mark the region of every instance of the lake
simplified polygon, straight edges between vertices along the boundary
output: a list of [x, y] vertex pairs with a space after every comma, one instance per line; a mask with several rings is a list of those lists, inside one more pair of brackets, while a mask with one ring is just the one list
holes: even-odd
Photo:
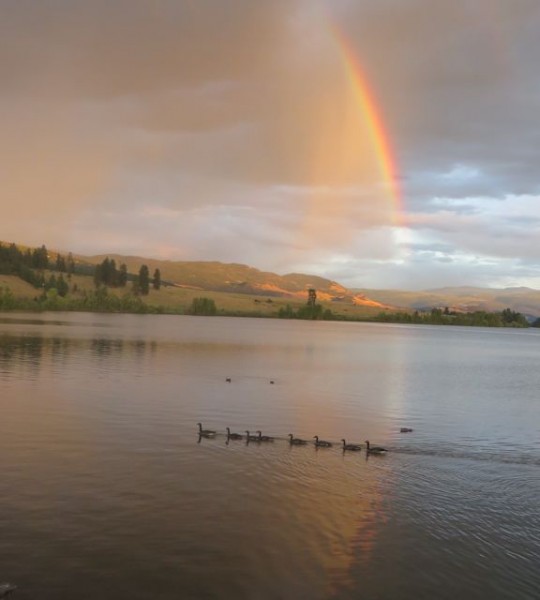
[[[148, 599], [207, 598], [286, 599], [290, 598], [532, 600], [540, 596], [540, 331], [155, 315], [45, 314], [4, 314], [0, 318], [0, 580], [19, 585], [13, 599]], [[364, 445], [365, 439], [388, 448], [386, 457], [340, 450], [341, 439]], [[269, 443], [227, 441], [225, 427], [235, 432], [260, 431], [278, 439]], [[197, 423], [219, 432], [213, 440], [197, 437]], [[335, 443], [332, 448], [315, 448], [311, 443], [314, 434]], [[288, 433], [310, 440], [309, 446], [289, 446]], [[401, 426], [414, 428], [412, 433], [399, 433]]]

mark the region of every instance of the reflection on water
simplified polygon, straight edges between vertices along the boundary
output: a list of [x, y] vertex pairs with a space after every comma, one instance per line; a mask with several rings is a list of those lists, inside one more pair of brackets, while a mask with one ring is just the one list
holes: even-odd
[[46, 337], [34, 335], [14, 336], [7, 334], [0, 334], [0, 376], [6, 379], [23, 375], [30, 377], [38, 377], [41, 371], [54, 370], [68, 361], [69, 353], [74, 351], [84, 353], [94, 367], [98, 367], [104, 361], [143, 360], [145, 355], [155, 353], [157, 346], [156, 341], [112, 339], [108, 338], [76, 339], [53, 337]]
[[[42, 316], [8, 315], [0, 320], [0, 579], [19, 584], [19, 598], [116, 598], [359, 598], [536, 598], [540, 583], [536, 562], [540, 551], [540, 520], [537, 509], [540, 477], [539, 333], [484, 330], [158, 316], [59, 314]], [[356, 444], [368, 439], [392, 449], [387, 457], [342, 452], [337, 445], [342, 437]], [[226, 440], [225, 427], [277, 436], [273, 444]], [[285, 438], [289, 432], [309, 440], [315, 434], [338, 443], [333, 448], [291, 447]], [[219, 431], [215, 439], [197, 439], [196, 422]], [[413, 434], [400, 435], [400, 426], [414, 427]]]

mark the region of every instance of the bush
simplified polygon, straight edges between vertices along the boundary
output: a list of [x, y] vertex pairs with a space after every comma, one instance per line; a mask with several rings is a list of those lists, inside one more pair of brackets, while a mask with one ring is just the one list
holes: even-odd
[[191, 305], [189, 312], [192, 315], [213, 316], [217, 314], [217, 308], [213, 299], [202, 297], [200, 298], [194, 298]]

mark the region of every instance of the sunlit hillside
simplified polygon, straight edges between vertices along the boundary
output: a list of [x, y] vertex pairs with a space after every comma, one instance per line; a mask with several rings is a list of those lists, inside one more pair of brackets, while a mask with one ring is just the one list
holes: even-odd
[[525, 287], [496, 289], [497, 288], [464, 287], [449, 287], [436, 289], [417, 291], [365, 289], [358, 289], [354, 291], [365, 295], [382, 303], [417, 310], [423, 310], [435, 307], [442, 308], [447, 307], [456, 312], [472, 312], [477, 310], [498, 311], [508, 308], [532, 317], [540, 317], [540, 290]]
[[111, 255], [85, 256], [76, 257], [82, 261], [97, 264], [103, 261], [107, 256], [118, 264], [125, 263], [130, 273], [137, 273], [142, 264], [147, 264], [151, 273], [157, 268], [160, 269], [162, 280], [179, 288], [251, 295], [304, 301], [309, 288], [316, 288], [318, 300], [335, 304], [341, 303], [351, 305], [382, 309], [392, 308], [380, 302], [353, 292], [336, 282], [318, 276], [294, 273], [281, 276], [270, 272], [265, 272], [243, 264], [211, 262], [164, 261], [139, 257]]

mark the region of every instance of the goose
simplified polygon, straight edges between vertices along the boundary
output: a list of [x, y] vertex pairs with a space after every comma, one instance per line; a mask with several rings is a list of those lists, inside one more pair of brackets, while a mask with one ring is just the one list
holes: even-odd
[[403, 427], [401, 428], [400, 429], [400, 433], [404, 433], [413, 432], [413, 429], [408, 427]]
[[343, 446], [343, 450], [354, 451], [360, 451], [361, 449], [361, 445], [357, 444], [347, 444], [345, 439], [342, 439]]
[[307, 441], [299, 438], [295, 438], [293, 434], [289, 433], [291, 434], [288, 434], [289, 440], [290, 445], [303, 445], [307, 444]]
[[0, 598], [4, 598], [12, 594], [17, 588], [17, 586], [7, 583], [4, 583], [0, 584]]
[[274, 384], [275, 383], [274, 380], [270, 380], [270, 384]]
[[227, 437], [228, 439], [239, 440], [243, 439], [243, 437], [241, 434], [237, 433], [231, 433], [229, 427], [227, 427]]
[[263, 435], [265, 436], [263, 436], [261, 431], [259, 430], [255, 433], [258, 433], [258, 441], [261, 442], [272, 442], [274, 441], [274, 437]]
[[387, 453], [387, 449], [377, 446], [370, 446], [370, 442], [366, 440], [366, 449], [368, 454], [383, 454]]
[[319, 440], [319, 438], [316, 434], [316, 436], [314, 436], [315, 442], [315, 446], [318, 447], [332, 447], [332, 443], [328, 441], [323, 440]]
[[246, 432], [246, 440], [247, 442], [252, 441], [259, 441], [259, 436], [257, 435], [252, 435], [247, 429]]
[[229, 377], [227, 377], [226, 380], [226, 382], [230, 383], [231, 382], [231, 378]]
[[197, 423], [197, 424], [199, 428], [199, 435], [205, 437], [213, 437], [216, 435], [216, 431], [213, 430], [203, 429], [201, 423]]

